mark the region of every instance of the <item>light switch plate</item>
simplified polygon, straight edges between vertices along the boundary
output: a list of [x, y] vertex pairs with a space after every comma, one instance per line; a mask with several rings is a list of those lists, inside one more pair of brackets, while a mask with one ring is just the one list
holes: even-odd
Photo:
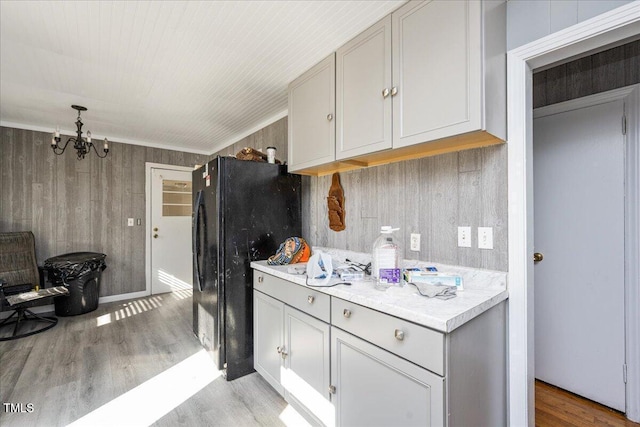
[[458, 247], [471, 247], [471, 227], [465, 226], [461, 227], [458, 227]]
[[134, 218], [128, 218], [128, 224], [126, 225], [130, 226], [134, 226]]
[[478, 227], [478, 248], [483, 249], [493, 249], [493, 232], [492, 227]]
[[417, 233], [411, 233], [410, 238], [410, 250], [413, 251], [420, 251], [420, 245], [421, 235]]

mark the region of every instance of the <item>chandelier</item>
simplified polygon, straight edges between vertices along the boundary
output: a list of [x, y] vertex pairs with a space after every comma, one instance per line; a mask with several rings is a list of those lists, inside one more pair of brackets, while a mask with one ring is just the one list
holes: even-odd
[[78, 160], [85, 158], [85, 155], [89, 153], [92, 147], [98, 157], [105, 158], [109, 152], [108, 141], [106, 137], [104, 140], [103, 151], [105, 155], [101, 155], [96, 148], [91, 139], [91, 132], [87, 131], [87, 138], [82, 138], [82, 128], [83, 124], [80, 115], [82, 111], [87, 111], [86, 107], [75, 105], [70, 106], [79, 112], [78, 113], [77, 121], [75, 123], [77, 127], [76, 137], [70, 137], [61, 149], [58, 144], [61, 142], [59, 126], [57, 127], [51, 141], [51, 148], [56, 155], [60, 155], [64, 153], [69, 143], [73, 143], [73, 147], [77, 152], [77, 156]]

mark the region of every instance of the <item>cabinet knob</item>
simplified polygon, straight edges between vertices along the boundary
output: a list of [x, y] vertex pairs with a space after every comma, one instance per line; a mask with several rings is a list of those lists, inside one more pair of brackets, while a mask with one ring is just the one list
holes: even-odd
[[158, 234], [156, 232], [153, 236], [153, 238], [158, 238]]
[[158, 227], [154, 227], [153, 230], [155, 232], [159, 231], [158, 230]]
[[394, 86], [391, 90], [391, 96], [395, 96], [396, 95], [398, 91], [397, 87]]
[[334, 394], [336, 393], [336, 387], [334, 385], [330, 385], [328, 389], [329, 393]]
[[258, 276], [257, 281], [259, 282], [257, 283], [262, 283], [264, 279], [264, 277], [262, 276]]
[[544, 258], [543, 254], [541, 253], [536, 252], [535, 254], [534, 252], [533, 258], [534, 262], [539, 262], [543, 260]]
[[404, 331], [403, 331], [399, 329], [395, 329], [394, 334], [395, 338], [401, 341], [404, 339]]
[[309, 304], [313, 304], [314, 300], [315, 302], [315, 297], [310, 295], [309, 297], [308, 295], [308, 302]]
[[390, 92], [391, 91], [387, 88], [385, 88], [382, 90], [382, 94], [383, 98], [385, 98], [389, 96]]
[[327, 120], [329, 121], [333, 120], [333, 114], [328, 114], [327, 116]]
[[285, 359], [287, 357], [288, 353], [283, 350], [285, 349], [282, 349], [280, 354], [281, 354], [282, 359]]
[[276, 346], [276, 350], [278, 354], [281, 354], [282, 353], [282, 349], [279, 345], [277, 348]]
[[348, 309], [344, 309], [343, 314], [345, 318], [349, 318], [351, 315], [351, 311]]

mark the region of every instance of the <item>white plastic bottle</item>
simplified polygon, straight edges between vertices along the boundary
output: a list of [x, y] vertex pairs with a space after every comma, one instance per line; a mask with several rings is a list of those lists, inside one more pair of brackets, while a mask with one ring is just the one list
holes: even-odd
[[393, 235], [393, 231], [399, 230], [399, 228], [393, 228], [389, 226], [382, 226], [380, 235], [375, 241], [373, 245], [372, 258], [372, 275], [377, 289], [385, 289], [393, 285], [401, 285], [401, 272], [399, 264], [400, 258], [400, 249]]

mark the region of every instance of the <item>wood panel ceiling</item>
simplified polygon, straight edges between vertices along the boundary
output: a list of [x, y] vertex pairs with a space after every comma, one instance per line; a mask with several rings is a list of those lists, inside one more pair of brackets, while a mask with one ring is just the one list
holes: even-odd
[[95, 139], [107, 136], [110, 140], [208, 154], [232, 143], [287, 113], [287, 86], [289, 82], [373, 23], [401, 5], [403, 1], [22, 1], [3, 0], [0, 4], [0, 125], [51, 132], [57, 124], [65, 135], [75, 132], [76, 111], [69, 108], [74, 103], [89, 108], [82, 115], [86, 130], [91, 130]]

